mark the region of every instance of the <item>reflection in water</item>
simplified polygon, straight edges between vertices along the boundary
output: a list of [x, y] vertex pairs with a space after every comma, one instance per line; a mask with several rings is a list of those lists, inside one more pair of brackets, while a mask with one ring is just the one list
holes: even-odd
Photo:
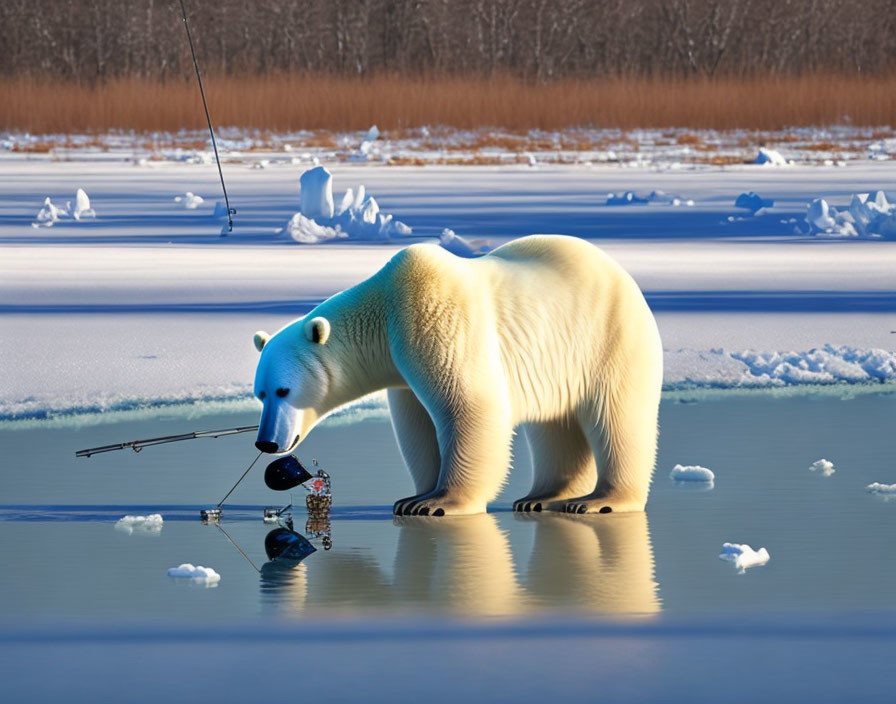
[[[268, 562], [261, 570], [262, 607], [285, 615], [326, 610], [356, 610], [380, 613], [392, 610], [444, 611], [473, 616], [508, 616], [562, 608], [605, 614], [652, 614], [660, 610], [646, 514], [640, 513], [567, 517], [563, 514], [504, 515], [504, 520], [515, 520], [514, 533], [531, 526], [535, 533], [531, 555], [514, 554], [508, 535], [493, 514], [438, 519], [407, 517], [394, 519], [399, 530], [392, 574], [368, 553], [353, 549], [335, 550], [292, 565], [284, 561]], [[518, 573], [516, 565], [526, 565]]]
[[530, 595], [542, 607], [571, 607], [594, 612], [621, 614], [646, 614], [659, 612], [660, 606], [654, 574], [654, 562], [645, 512], [612, 514], [608, 516], [588, 515], [567, 518], [560, 514], [529, 514], [537, 524], [534, 544], [529, 563], [526, 583]]

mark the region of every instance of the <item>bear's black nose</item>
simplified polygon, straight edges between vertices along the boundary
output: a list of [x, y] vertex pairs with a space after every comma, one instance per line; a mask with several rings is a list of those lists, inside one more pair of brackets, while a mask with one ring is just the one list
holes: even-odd
[[255, 444], [256, 448], [260, 450], [261, 452], [273, 454], [279, 452], [279, 447], [277, 443], [265, 441], [257, 441]]

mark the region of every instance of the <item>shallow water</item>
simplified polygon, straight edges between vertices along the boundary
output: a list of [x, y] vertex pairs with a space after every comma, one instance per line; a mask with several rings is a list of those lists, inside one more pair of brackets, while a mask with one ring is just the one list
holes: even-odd
[[[320, 549], [296, 566], [267, 561], [263, 540], [272, 527], [261, 522], [262, 507], [289, 501], [263, 486], [263, 460], [229, 499], [221, 529], [199, 522], [198, 508], [215, 505], [256, 455], [252, 434], [214, 440], [207, 439], [75, 459], [74, 450], [135, 438], [255, 423], [255, 414], [160, 418], [68, 428], [37, 425], [22, 430], [9, 423], [0, 428], [0, 537], [7, 569], [0, 571], [0, 620], [27, 618], [105, 622], [151, 619], [224, 623], [269, 616], [311, 618], [449, 613], [478, 617], [545, 615], [558, 611], [605, 616], [638, 616], [646, 614], [876, 610], [891, 608], [896, 575], [892, 537], [896, 528], [896, 505], [864, 492], [870, 482], [896, 483], [896, 438], [892, 432], [894, 395], [772, 397], [735, 394], [694, 403], [663, 402], [657, 471], [646, 514], [575, 517], [543, 514], [521, 517], [509, 511], [512, 500], [526, 493], [531, 476], [525, 442], [517, 442], [509, 483], [487, 515], [444, 519], [391, 517], [391, 503], [413, 491], [385, 417], [319, 427], [298, 450], [304, 463], [317, 457], [333, 478], [332, 551]], [[771, 562], [741, 574], [716, 557], [724, 541], [768, 548]], [[223, 576], [214, 589], [170, 579], [165, 570], [186, 561], [212, 567]], [[675, 463], [705, 465], [717, 473], [713, 489], [675, 484], [667, 477]], [[125, 533], [114, 527], [123, 514], [162, 513], [165, 525], [159, 534]], [[807, 468], [823, 457], [835, 462], [836, 474], [822, 478]], [[305, 529], [305, 508], [294, 511], [297, 531]], [[305, 492], [299, 488], [291, 497], [302, 506]]]

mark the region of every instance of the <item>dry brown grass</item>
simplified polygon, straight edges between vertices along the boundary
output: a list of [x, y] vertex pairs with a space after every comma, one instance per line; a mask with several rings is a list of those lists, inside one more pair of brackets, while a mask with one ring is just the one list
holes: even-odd
[[[579, 126], [632, 128], [653, 127], [776, 130], [792, 126], [841, 124], [847, 121], [859, 126], [888, 126], [896, 124], [896, 77], [855, 77], [819, 76], [705, 80], [617, 79], [567, 80], [538, 86], [506, 77], [492, 80], [470, 78], [414, 79], [383, 76], [367, 79], [347, 79], [322, 76], [268, 75], [244, 78], [207, 76], [206, 87], [215, 124], [281, 132], [295, 130], [361, 130], [376, 122], [384, 130], [397, 131], [421, 125], [444, 125], [464, 129], [492, 126], [511, 131]], [[186, 81], [164, 82], [124, 79], [92, 87], [58, 82], [0, 78], [0, 127], [39, 134], [85, 132], [131, 129], [142, 132], [203, 128], [204, 118], [196, 85]], [[319, 135], [320, 144], [329, 144], [329, 136]]]

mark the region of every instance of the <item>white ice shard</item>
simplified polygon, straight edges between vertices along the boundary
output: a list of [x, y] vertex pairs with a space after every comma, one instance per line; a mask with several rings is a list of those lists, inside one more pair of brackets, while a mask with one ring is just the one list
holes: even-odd
[[73, 216], [76, 220], [80, 220], [83, 218], [95, 218], [97, 213], [92, 209], [89, 197], [82, 188], [78, 188], [76, 194], [76, 201]]
[[334, 206], [332, 190], [332, 175], [324, 166], [317, 166], [304, 172], [300, 177], [301, 197], [300, 206], [301, 212], [305, 217], [316, 220], [321, 219], [330, 220], [334, 215]]

